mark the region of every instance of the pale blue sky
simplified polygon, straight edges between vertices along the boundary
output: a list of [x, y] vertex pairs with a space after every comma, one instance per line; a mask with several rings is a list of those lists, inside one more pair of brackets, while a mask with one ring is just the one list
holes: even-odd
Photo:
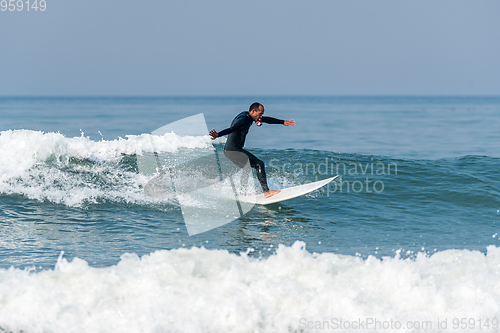
[[0, 95], [293, 95], [500, 95], [500, 1], [488, 0], [465, 1], [457, 0], [382, 1], [368, 0], [351, 1], [321, 0], [213, 1], [47, 0], [46, 12], [0, 12]]

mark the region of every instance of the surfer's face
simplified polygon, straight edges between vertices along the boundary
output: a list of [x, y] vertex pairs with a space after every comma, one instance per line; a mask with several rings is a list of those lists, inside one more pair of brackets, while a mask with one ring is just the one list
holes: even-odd
[[250, 115], [253, 120], [256, 121], [260, 119], [264, 113], [264, 108], [261, 106], [260, 105], [258, 109], [254, 109], [249, 112]]

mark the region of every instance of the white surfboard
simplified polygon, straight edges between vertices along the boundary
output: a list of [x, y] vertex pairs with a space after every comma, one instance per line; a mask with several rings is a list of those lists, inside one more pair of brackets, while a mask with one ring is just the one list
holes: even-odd
[[255, 196], [245, 197], [244, 196], [238, 197], [239, 201], [265, 205], [283, 201], [307, 194], [326, 185], [338, 177], [338, 174], [337, 176], [319, 181], [305, 184], [293, 187], [282, 189], [280, 193], [274, 195], [268, 198], [265, 197], [263, 193]]

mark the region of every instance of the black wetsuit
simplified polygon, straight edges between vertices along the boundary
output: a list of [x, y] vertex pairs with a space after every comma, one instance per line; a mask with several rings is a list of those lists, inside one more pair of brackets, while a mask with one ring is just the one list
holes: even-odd
[[[249, 160], [251, 167], [256, 169], [257, 173], [257, 177], [261, 185], [264, 192], [270, 191], [267, 185], [267, 182], [264, 163], [251, 153], [243, 149], [246, 137], [250, 127], [254, 121], [247, 110], [237, 115], [232, 122], [230, 127], [218, 133], [219, 136], [223, 136], [229, 134], [227, 141], [224, 148], [224, 155], [239, 167], [243, 168]], [[263, 123], [276, 124], [284, 124], [284, 120], [263, 116], [262, 121]]]

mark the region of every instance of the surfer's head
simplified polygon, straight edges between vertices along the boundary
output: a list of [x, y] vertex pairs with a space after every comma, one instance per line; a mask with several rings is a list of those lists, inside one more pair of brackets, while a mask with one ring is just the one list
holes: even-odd
[[249, 108], [249, 113], [251, 118], [256, 122], [260, 122], [260, 118], [261, 120], [263, 113], [264, 115], [264, 109], [263, 105], [257, 102], [254, 102]]

